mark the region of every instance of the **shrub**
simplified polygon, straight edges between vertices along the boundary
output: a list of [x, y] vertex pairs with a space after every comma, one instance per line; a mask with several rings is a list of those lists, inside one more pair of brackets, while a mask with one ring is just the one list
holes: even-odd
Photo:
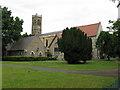
[[52, 57], [52, 54], [48, 51], [47, 53], [47, 57]]
[[49, 58], [47, 57], [40, 57], [26, 56], [5, 56], [7, 57], [3, 57], [2, 60], [5, 61], [42, 61], [49, 60]]
[[87, 35], [83, 32], [80, 30], [76, 28], [67, 28], [63, 30], [62, 37], [58, 39], [58, 46], [60, 51], [64, 53], [64, 57], [65, 59], [68, 63], [69, 64], [78, 64], [79, 62], [79, 61], [83, 60], [85, 64], [86, 60], [91, 60], [92, 58], [92, 42], [91, 38], [87, 37]]

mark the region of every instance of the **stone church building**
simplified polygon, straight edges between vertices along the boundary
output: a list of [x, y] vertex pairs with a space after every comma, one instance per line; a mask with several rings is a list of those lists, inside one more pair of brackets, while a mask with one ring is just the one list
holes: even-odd
[[[57, 43], [57, 39], [62, 37], [62, 31], [51, 32], [49, 33], [42, 34], [42, 16], [40, 16], [36, 14], [37, 15], [32, 15], [32, 34], [35, 36], [32, 36], [21, 38], [16, 42], [15, 42], [7, 48], [7, 54], [10, 56], [46, 56], [48, 51], [52, 54], [53, 57], [58, 57], [58, 59], [64, 59], [64, 54], [59, 51]], [[92, 45], [93, 51], [92, 50], [93, 59], [97, 59], [99, 57], [98, 52], [98, 51], [95, 46], [97, 44], [95, 44], [98, 37], [100, 33], [100, 31], [104, 30], [102, 28], [102, 26], [100, 22], [98, 23], [88, 25], [80, 26], [76, 26], [77, 28], [81, 30], [87, 34], [87, 36], [91, 37], [92, 41]]]

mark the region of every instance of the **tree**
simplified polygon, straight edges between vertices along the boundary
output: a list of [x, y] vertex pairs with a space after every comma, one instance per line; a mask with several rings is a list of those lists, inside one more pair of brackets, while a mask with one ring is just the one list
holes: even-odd
[[4, 8], [0, 7], [0, 10], [2, 10], [2, 46], [3, 56], [4, 56], [6, 51], [6, 47], [8, 44], [13, 42], [14, 41], [18, 40], [21, 36], [20, 32], [21, 34], [23, 27], [22, 29], [23, 21], [22, 19], [19, 19], [19, 17], [15, 17], [15, 19], [12, 15], [11, 17], [11, 13], [12, 13], [10, 9], [9, 11], [7, 7], [2, 7]]
[[49, 50], [47, 53], [47, 57], [52, 57], [52, 54]]
[[112, 25], [106, 28], [114, 30], [113, 31], [112, 35], [111, 33], [110, 35], [109, 32], [103, 32], [103, 30], [97, 40], [97, 43], [96, 44], [99, 50], [100, 50], [100, 54], [102, 57], [103, 54], [107, 55], [109, 61], [110, 57], [111, 56], [115, 56], [113, 57], [118, 56], [120, 57], [120, 21], [113, 21], [109, 20], [109, 24], [110, 24]]
[[33, 36], [35, 35], [29, 34], [27, 34], [27, 32], [24, 34], [20, 36], [23, 37]]
[[115, 47], [114, 45], [116, 56], [117, 54], [120, 58], [120, 21], [116, 21], [112, 22], [112, 27], [111, 25], [112, 29], [116, 32], [113, 33], [114, 35]]
[[115, 50], [114, 50], [113, 46], [114, 48], [114, 42], [113, 35], [111, 34], [109, 34], [109, 32], [102, 31], [99, 36], [97, 40], [96, 45], [100, 52], [100, 56], [103, 56], [103, 54], [107, 55], [108, 60], [110, 60], [110, 56], [112, 56], [113, 55]]
[[58, 46], [60, 51], [64, 53], [64, 57], [65, 59], [68, 63], [69, 64], [78, 64], [80, 60], [83, 60], [85, 64], [86, 60], [90, 60], [92, 57], [92, 42], [91, 38], [87, 37], [87, 35], [83, 32], [80, 30], [74, 27], [75, 28], [70, 28], [70, 29], [68, 28], [64, 29], [62, 34], [62, 38], [58, 39]]
[[28, 36], [27, 32], [24, 34], [20, 36], [23, 37], [28, 37], [29, 35]]

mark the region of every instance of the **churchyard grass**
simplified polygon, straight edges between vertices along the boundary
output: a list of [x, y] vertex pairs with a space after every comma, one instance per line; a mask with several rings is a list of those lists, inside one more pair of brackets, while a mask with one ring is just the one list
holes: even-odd
[[116, 63], [118, 62], [103, 60], [90, 60], [89, 62], [88, 60], [86, 64], [76, 64], [70, 65], [72, 64], [67, 64], [67, 62], [65, 61], [36, 61], [24, 62], [20, 62], [14, 61], [16, 62], [12, 61], [14, 62], [8, 61], [3, 61], [3, 64], [10, 64], [25, 65], [35, 66], [42, 67], [53, 68], [57, 69], [72, 70], [82, 70], [86, 71], [93, 70], [104, 70], [109, 69], [118, 68], [119, 65], [120, 67], [120, 64]]
[[114, 57], [116, 58], [110, 58], [113, 60], [120, 60], [120, 58], [118, 57]]
[[[3, 88], [102, 88], [108, 86], [114, 82], [117, 78], [110, 77], [96, 76], [89, 75], [85, 75], [70, 73], [58, 72], [52, 71], [48, 71], [37, 69], [30, 68], [20, 67], [11, 66], [3, 65], [2, 74], [3, 72], [2, 76], [3, 74], [2, 80], [2, 84]], [[52, 61], [49, 63], [53, 63]], [[32, 61], [31, 63], [33, 63]], [[36, 61], [35, 63], [37, 63]]]
[[[2, 65], [0, 65], [0, 90], [2, 90]], [[0, 61], [0, 64], [2, 64], [2, 61]]]

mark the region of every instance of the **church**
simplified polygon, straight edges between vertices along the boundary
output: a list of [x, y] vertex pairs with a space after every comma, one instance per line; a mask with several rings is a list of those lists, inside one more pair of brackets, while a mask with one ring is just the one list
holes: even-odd
[[[47, 56], [47, 52], [50, 52], [51, 53], [53, 57], [57, 57], [57, 59], [62, 60], [64, 59], [64, 53], [61, 53], [58, 48], [57, 39], [62, 37], [62, 31], [51, 32], [42, 34], [42, 15], [40, 15], [34, 14], [36, 15], [32, 15], [32, 35], [34, 36], [32, 36], [21, 38], [17, 41], [7, 47], [7, 55], [12, 56]], [[96, 23], [87, 25], [79, 26], [74, 26], [77, 28], [81, 30], [85, 33], [88, 34], [86, 35], [92, 39], [92, 49], [93, 47], [92, 53], [93, 59], [98, 59], [99, 57], [99, 53], [96, 47], [96, 41], [101, 31], [103, 31], [102, 27], [101, 22]]]

